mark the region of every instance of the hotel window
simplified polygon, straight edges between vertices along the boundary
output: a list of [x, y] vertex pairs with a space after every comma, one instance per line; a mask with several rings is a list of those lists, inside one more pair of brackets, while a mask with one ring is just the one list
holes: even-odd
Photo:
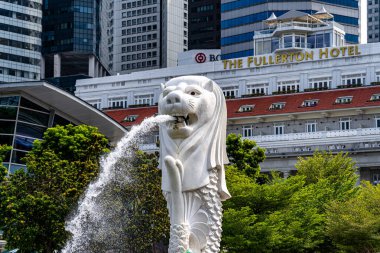
[[312, 99], [308, 100], [305, 100], [302, 104], [303, 107], [313, 107], [317, 105], [319, 101], [318, 99]]
[[380, 72], [376, 72], [376, 81], [379, 82], [380, 82]]
[[281, 38], [282, 46], [281, 48], [288, 48], [293, 47], [293, 35], [291, 34], [289, 35], [285, 35]]
[[332, 79], [331, 77], [322, 77], [320, 78], [313, 78], [309, 79], [309, 88], [316, 89], [329, 89], [331, 87]]
[[101, 99], [96, 99], [98, 100], [90, 100], [86, 102], [88, 103], [94, 107], [98, 109], [101, 109]]
[[133, 122], [137, 119], [138, 115], [129, 115], [125, 117], [124, 120], [126, 122]]
[[274, 134], [276, 135], [280, 135], [284, 134], [284, 125], [282, 124], [275, 124], [274, 127]]
[[244, 137], [252, 137], [253, 135], [253, 130], [252, 126], [243, 126], [242, 131], [243, 138]]
[[267, 83], [258, 83], [260, 84], [255, 84], [247, 85], [247, 94], [263, 94], [267, 95], [268, 94], [269, 84]]
[[295, 47], [302, 48], [306, 48], [306, 36], [304, 35], [296, 35], [294, 36], [295, 42]]
[[316, 121], [308, 121], [305, 126], [306, 126], [306, 132], [308, 133], [312, 132], [316, 132], [317, 130], [317, 125]]
[[340, 118], [339, 125], [340, 123], [340, 130], [348, 130], [350, 129], [350, 125], [351, 119], [349, 118]]
[[299, 92], [299, 80], [292, 80], [290, 81], [281, 81], [277, 83], [277, 91], [280, 92]]
[[380, 128], [380, 117], [375, 117], [375, 126], [376, 128]]
[[349, 85], [347, 86], [354, 85], [363, 85], [365, 84], [365, 80], [366, 74], [364, 73], [360, 73], [358, 74], [354, 74], [342, 75], [342, 85]]
[[238, 112], [248, 112], [252, 111], [255, 105], [243, 105], [239, 108]]
[[137, 105], [152, 105], [153, 103], [153, 99], [154, 95], [152, 94], [148, 94], [144, 95], [135, 95], [134, 98], [134, 104]]
[[222, 88], [223, 93], [226, 98], [234, 98], [238, 96], [238, 87], [224, 87], [226, 88]]
[[343, 97], [339, 97], [335, 100], [335, 104], [348, 104], [352, 102], [353, 97], [351, 96], [347, 96]]
[[277, 110], [284, 109], [284, 108], [286, 104], [285, 102], [279, 102], [277, 103], [272, 103], [269, 109], [272, 110]]
[[255, 42], [255, 49], [254, 47], [255, 55], [257, 55], [268, 54], [272, 52], [271, 46], [272, 48], [272, 42], [270, 38], [268, 39], [256, 39]]
[[109, 98], [108, 101], [108, 107], [111, 108], [127, 108], [127, 97], [115, 97], [113, 98]]
[[373, 94], [370, 99], [370, 101], [379, 101], [380, 99], [380, 94]]

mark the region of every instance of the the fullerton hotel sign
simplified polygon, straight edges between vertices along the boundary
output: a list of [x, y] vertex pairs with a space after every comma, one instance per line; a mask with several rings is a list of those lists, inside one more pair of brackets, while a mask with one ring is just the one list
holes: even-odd
[[264, 66], [271, 65], [309, 61], [316, 60], [321, 60], [342, 57], [353, 56], [357, 56], [361, 54], [357, 45], [352, 45], [354, 46], [349, 46], [329, 48], [320, 48], [319, 50], [309, 51], [288, 52], [269, 55], [255, 56], [250, 56], [245, 58], [222, 60], [224, 69], [238, 69], [245, 68], [260, 67]]

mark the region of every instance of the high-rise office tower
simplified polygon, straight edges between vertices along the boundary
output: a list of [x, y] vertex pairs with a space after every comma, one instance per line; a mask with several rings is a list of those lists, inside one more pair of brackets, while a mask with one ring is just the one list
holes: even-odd
[[100, 61], [100, 54], [101, 32], [99, 20], [100, 20], [100, 4], [101, 0], [45, 0], [43, 7], [43, 23], [42, 45], [43, 60], [41, 68], [41, 78], [46, 79], [67, 90], [72, 91], [76, 79], [105, 76], [109, 73]]
[[178, 0], [174, 1], [160, 0], [129, 0], [123, 1], [105, 0], [104, 4], [102, 8], [105, 12], [102, 16], [101, 26], [106, 28], [107, 38], [104, 38], [105, 45], [102, 50], [105, 52], [104, 57], [110, 70], [113, 74], [120, 73], [128, 73], [136, 71], [166, 67], [177, 66], [177, 53], [188, 50], [188, 4], [187, 0]]
[[252, 39], [255, 31], [262, 30], [267, 28], [262, 21], [268, 19], [273, 13], [278, 17], [290, 10], [298, 10], [310, 14], [315, 13], [323, 8], [333, 15], [333, 20], [342, 25], [346, 34], [345, 39], [347, 43], [353, 43], [366, 42], [367, 37], [366, 32], [366, 7], [365, 0], [339, 0], [331, 1], [325, 0], [321, 1], [307, 0], [299, 1], [269, 0], [263, 1], [241, 0], [222, 0], [221, 11], [221, 40], [222, 58], [227, 59], [253, 55], [253, 46]]
[[41, 24], [42, 13], [41, 8], [42, 4], [42, 0], [30, 0], [26, 1], [20, 0], [2, 0], [0, 6], [0, 82], [9, 82], [33, 80], [40, 80], [41, 40], [40, 38], [42, 29]]
[[379, 4], [379, 0], [368, 0], [368, 42], [380, 42], [380, 14], [379, 9], [380, 5]]
[[189, 5], [189, 9], [188, 13], [189, 17], [189, 50], [196, 49], [220, 49], [220, 0], [190, 0]]

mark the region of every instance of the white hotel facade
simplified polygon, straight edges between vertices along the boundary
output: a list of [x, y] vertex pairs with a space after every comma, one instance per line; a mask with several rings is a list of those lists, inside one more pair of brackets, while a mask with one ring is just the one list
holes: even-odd
[[[262, 171], [279, 170], [286, 175], [295, 170], [294, 165], [298, 156], [307, 156], [318, 150], [330, 150], [334, 152], [346, 151], [357, 161], [361, 178], [371, 181], [376, 184], [380, 182], [380, 43], [355, 45], [329, 44], [333, 47], [309, 48], [301, 48], [296, 44], [297, 34], [293, 32], [292, 46], [287, 48], [280, 47], [272, 53], [227, 60], [201, 63], [100, 78], [77, 80], [76, 95], [99, 109], [103, 110], [121, 124], [128, 128], [132, 125], [140, 123], [145, 117], [154, 115], [157, 111], [156, 105], [160, 94], [160, 84], [176, 76], [191, 75], [202, 75], [214, 80], [222, 89], [227, 99], [228, 117], [228, 133], [237, 133], [254, 140], [262, 147], [266, 148], [267, 159], [261, 165]], [[147, 139], [144, 149], [156, 149], [156, 139], [152, 137]], [[290, 33], [282, 33], [286, 37]]]

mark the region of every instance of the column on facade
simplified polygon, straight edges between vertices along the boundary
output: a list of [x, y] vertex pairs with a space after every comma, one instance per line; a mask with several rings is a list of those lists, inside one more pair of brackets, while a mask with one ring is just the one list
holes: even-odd
[[336, 89], [337, 87], [337, 86], [342, 84], [341, 75], [341, 70], [337, 69], [339, 70], [333, 70], [332, 73], [332, 86], [329, 88]]
[[247, 91], [246, 86], [247, 80], [243, 79], [242, 79], [238, 81], [239, 97], [242, 97], [242, 95], [245, 95]]
[[95, 57], [94, 68], [94, 77], [99, 77], [99, 62]]
[[108, 98], [109, 100], [108, 95], [108, 93], [104, 93], [103, 95], [102, 93], [101, 100], [101, 108], [98, 109], [107, 108], [109, 107], [108, 104]]
[[103, 67], [101, 63], [99, 61], [98, 68], [98, 77], [103, 77], [104, 76], [103, 73]]
[[54, 77], [60, 77], [61, 75], [61, 55], [59, 54], [54, 54], [54, 61], [53, 59], [54, 63], [53, 62], [54, 66], [54, 74], [53, 72]]
[[132, 105], [134, 104], [134, 93], [133, 91], [128, 91], [127, 94], [128, 107], [130, 105]]
[[306, 73], [301, 73], [300, 76], [300, 92], [303, 92], [306, 88], [310, 88], [308, 86], [308, 74]]
[[154, 89], [154, 103], [158, 103], [159, 97], [161, 93], [161, 88], [157, 88], [159, 89]]
[[375, 66], [368, 66], [366, 69], [366, 80], [365, 85], [369, 85], [372, 83], [370, 82], [374, 82], [378, 81], [376, 79], [376, 70]]
[[45, 77], [45, 58], [43, 57], [41, 57], [40, 68], [40, 79], [44, 79]]
[[273, 94], [273, 92], [277, 91], [277, 77], [273, 76], [274, 77], [270, 77], [269, 80], [269, 86], [268, 90], [269, 88], [268, 92], [269, 94]]
[[88, 75], [91, 77], [95, 77], [95, 61], [96, 61], [94, 56], [92, 55], [89, 56], [88, 65], [89, 63], [88, 70]]

